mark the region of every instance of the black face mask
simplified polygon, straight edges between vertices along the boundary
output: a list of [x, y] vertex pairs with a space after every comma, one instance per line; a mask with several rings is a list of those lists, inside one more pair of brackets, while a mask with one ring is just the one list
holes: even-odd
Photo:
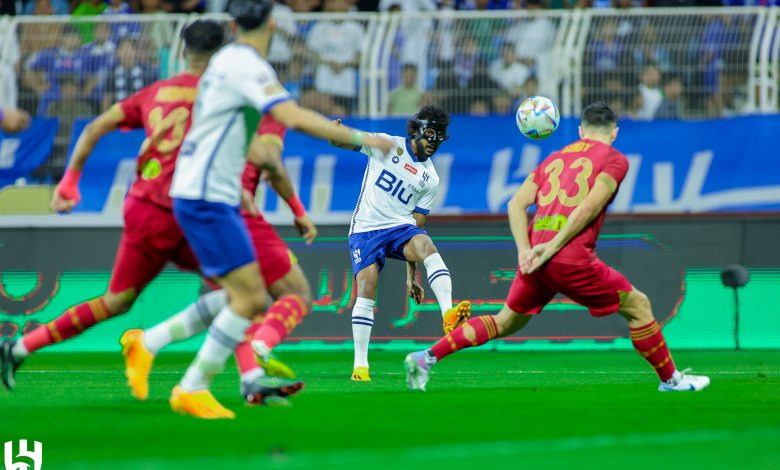
[[417, 131], [413, 138], [417, 144], [417, 149], [423, 149], [417, 159], [424, 160], [429, 157], [424, 152], [424, 148], [420, 140], [425, 140], [434, 147], [434, 154], [443, 142], [449, 138], [446, 132], [446, 126], [434, 120], [428, 120], [416, 119], [417, 127]]

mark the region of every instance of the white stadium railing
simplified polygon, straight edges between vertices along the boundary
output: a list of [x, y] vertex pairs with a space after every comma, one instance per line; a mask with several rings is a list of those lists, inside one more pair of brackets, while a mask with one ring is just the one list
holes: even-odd
[[[663, 111], [682, 118], [705, 118], [726, 115], [776, 112], [780, 106], [778, 83], [780, 76], [780, 10], [776, 7], [479, 11], [475, 12], [440, 11], [393, 13], [318, 13], [296, 14], [282, 7], [274, 12], [278, 25], [269, 59], [300, 102], [323, 113], [368, 116], [407, 115], [424, 102], [437, 102], [456, 114], [510, 113], [521, 99], [532, 94], [545, 94], [558, 103], [563, 116], [576, 116], [588, 100], [606, 99], [625, 116], [649, 120], [657, 115], [662, 96], [680, 95], [679, 104]], [[16, 105], [39, 115], [56, 113], [66, 124], [80, 114], [94, 114], [149, 80], [169, 76], [183, 69], [180, 32], [197, 15], [124, 15], [74, 18], [32, 16], [0, 17], [0, 106]], [[69, 135], [67, 124], [59, 137], [51, 169], [62, 168]], [[58, 49], [72, 47], [88, 51], [92, 58], [75, 66]], [[107, 64], [114, 66], [140, 64], [143, 69], [123, 82]], [[64, 105], [55, 87], [76, 83], [78, 91]], [[78, 80], [67, 79], [68, 67], [78, 69]], [[206, 15], [224, 23], [229, 32], [227, 15]], [[132, 49], [120, 51], [121, 41], [130, 38]], [[75, 30], [78, 39], [66, 37]]]

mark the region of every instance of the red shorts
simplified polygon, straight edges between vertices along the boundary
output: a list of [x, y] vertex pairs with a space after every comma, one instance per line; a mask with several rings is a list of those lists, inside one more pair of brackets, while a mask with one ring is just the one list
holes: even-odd
[[168, 262], [173, 262], [183, 269], [198, 272], [198, 264], [185, 239], [171, 211], [141, 199], [130, 196], [126, 200], [124, 206], [124, 229], [120, 240], [109, 287], [110, 293], [120, 293], [132, 288], [138, 294], [159, 274]]
[[251, 216], [242, 212], [243, 217], [249, 232], [251, 240], [255, 250], [263, 279], [268, 287], [289, 273], [295, 260], [294, 256], [285, 243], [279, 236], [271, 225], [261, 216]]
[[592, 316], [598, 317], [616, 313], [620, 306], [622, 294], [630, 292], [633, 288], [629, 281], [620, 273], [598, 259], [588, 264], [578, 265], [550, 262], [537, 272], [524, 276], [518, 270], [506, 300], [507, 306], [516, 312], [526, 314], [537, 314], [558, 292], [588, 308]]

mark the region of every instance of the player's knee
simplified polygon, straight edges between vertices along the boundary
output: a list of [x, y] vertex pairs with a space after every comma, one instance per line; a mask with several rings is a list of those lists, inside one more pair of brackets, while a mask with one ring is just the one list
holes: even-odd
[[633, 289], [628, 295], [621, 306], [622, 313], [631, 320], [643, 323], [648, 323], [654, 320], [652, 310], [651, 303], [647, 295], [637, 289]]
[[249, 318], [257, 314], [265, 312], [269, 303], [269, 299], [267, 293], [261, 289], [262, 290], [251, 292], [244, 292], [239, 295], [231, 296], [230, 301], [231, 309], [240, 315]]
[[358, 296], [366, 298], [372, 298], [373, 300], [376, 290], [377, 280], [369, 277], [364, 277], [357, 280], [358, 288]]
[[419, 236], [414, 239], [415, 245], [415, 251], [418, 255], [423, 260], [432, 255], [438, 252], [436, 247], [430, 237], [426, 236]]

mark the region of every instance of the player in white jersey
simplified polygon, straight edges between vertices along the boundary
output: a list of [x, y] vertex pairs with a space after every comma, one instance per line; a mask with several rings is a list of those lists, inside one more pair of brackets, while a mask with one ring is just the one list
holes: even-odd
[[[281, 86], [272, 67], [265, 60], [274, 26], [270, 14], [273, 0], [232, 0], [228, 8], [236, 23], [237, 39], [213, 56], [200, 82], [190, 131], [182, 145], [171, 186], [174, 214], [204, 274], [216, 280], [226, 291], [229, 302], [213, 320], [204, 344], [179, 385], [174, 388], [170, 401], [173, 411], [202, 418], [234, 418], [234, 413], [221, 405], [209, 392], [210, 379], [220, 371], [249, 326], [253, 317], [278, 306], [268, 307], [269, 300], [246, 227], [239, 213], [241, 197], [241, 178], [248, 139], [257, 127], [260, 113], [269, 113], [286, 127], [341, 144], [376, 147], [378, 153], [389, 152], [395, 145], [390, 140], [337, 126], [317, 113], [299, 107]], [[285, 309], [300, 308], [290, 304]], [[290, 389], [299, 390], [300, 383]]]
[[436, 297], [442, 312], [444, 332], [448, 333], [470, 316], [471, 302], [463, 301], [453, 308], [452, 303], [452, 286], [449, 272], [435, 246], [423, 227], [436, 196], [439, 178], [430, 158], [447, 138], [448, 114], [438, 106], [426, 105], [407, 124], [408, 137], [394, 137], [378, 134], [394, 141], [393, 151], [388, 154], [376, 150], [367, 145], [352, 147], [369, 157], [364, 175], [359, 198], [352, 218], [349, 235], [349, 242], [354, 276], [357, 282], [358, 294], [352, 313], [352, 326], [355, 352], [352, 381], [370, 381], [368, 358], [368, 346], [373, 323], [377, 280], [387, 258], [407, 261], [407, 287], [409, 295], [419, 304], [423, 298], [423, 289], [415, 280], [416, 262], [424, 261], [428, 282]]

